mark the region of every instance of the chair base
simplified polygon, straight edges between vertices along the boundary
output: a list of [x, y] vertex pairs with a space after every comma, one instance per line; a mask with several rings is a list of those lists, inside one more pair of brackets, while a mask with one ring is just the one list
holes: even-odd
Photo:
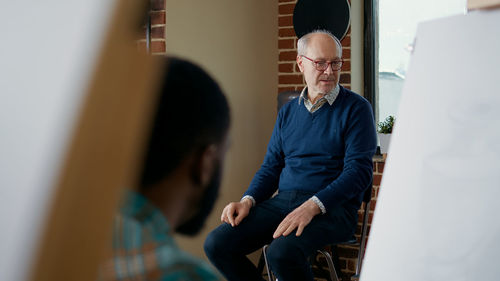
[[[338, 275], [333, 262], [332, 256], [327, 251], [323, 250], [317, 250], [317, 254], [318, 254], [322, 255], [325, 259], [327, 263], [329, 271], [329, 277], [331, 281], [339, 281]], [[269, 266], [267, 259], [267, 255], [266, 250], [267, 252], [268, 245], [265, 245], [262, 250], [261, 262], [263, 258], [264, 261], [264, 265], [266, 269], [267, 277], [269, 281], [275, 280], [277, 281], [278, 280], [274, 275], [270, 269]], [[259, 264], [258, 268], [262, 268]]]

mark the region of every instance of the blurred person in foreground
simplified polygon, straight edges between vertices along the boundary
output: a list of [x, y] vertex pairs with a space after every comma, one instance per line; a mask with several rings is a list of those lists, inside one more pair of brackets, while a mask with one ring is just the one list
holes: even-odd
[[[373, 158], [377, 146], [374, 121], [370, 103], [359, 95], [339, 85], [340, 71], [343, 63], [341, 42], [333, 35], [325, 30], [317, 30], [303, 36], [298, 41], [297, 64], [307, 84], [300, 96], [284, 105], [279, 112], [264, 161], [241, 200], [227, 205], [221, 215], [222, 224], [209, 234], [205, 242], [205, 251], [210, 260], [228, 280], [263, 280], [262, 275], [246, 256], [268, 243], [267, 258], [272, 270], [280, 281], [313, 280], [308, 257], [326, 245], [348, 240], [353, 236], [357, 222], [357, 212], [360, 207], [365, 190], [371, 186]], [[277, 189], [279, 194], [272, 197]]]
[[120, 209], [114, 220], [112, 250], [100, 270], [100, 280], [221, 280], [208, 264], [191, 256], [179, 249], [172, 237], [174, 233], [194, 235], [200, 231], [215, 202], [219, 187], [223, 162], [227, 148], [227, 142], [230, 120], [228, 103], [218, 84], [203, 70], [197, 66], [184, 60], [175, 58], [167, 58], [165, 73], [162, 80], [150, 136], [147, 144], [139, 183], [135, 191], [127, 191]]

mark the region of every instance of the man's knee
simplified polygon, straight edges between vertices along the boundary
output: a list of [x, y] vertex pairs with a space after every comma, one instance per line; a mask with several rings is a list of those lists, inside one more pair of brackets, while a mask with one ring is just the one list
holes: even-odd
[[219, 253], [219, 255], [224, 246], [221, 238], [219, 232], [217, 232], [217, 228], [211, 232], [208, 235], [205, 240], [204, 245], [204, 250], [207, 256], [207, 257], [211, 258], [215, 255]]
[[234, 238], [235, 233], [230, 225], [226, 224], [221, 224], [207, 235], [204, 245], [204, 250], [209, 258], [216, 256], [221, 256], [231, 254], [235, 246], [233, 242], [235, 237]]
[[282, 238], [277, 240], [273, 241], [269, 246], [267, 250], [267, 259], [273, 268], [284, 266], [288, 266], [302, 262], [304, 255], [301, 250], [296, 244], [286, 241]]

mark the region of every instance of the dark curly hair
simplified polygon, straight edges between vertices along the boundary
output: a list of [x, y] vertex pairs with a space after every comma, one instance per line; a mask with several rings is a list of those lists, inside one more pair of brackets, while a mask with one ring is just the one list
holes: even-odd
[[195, 64], [179, 58], [167, 57], [167, 67], [160, 86], [157, 104], [150, 136], [146, 147], [142, 173], [139, 180], [140, 189], [144, 190], [162, 180], [172, 172], [188, 154], [198, 151], [211, 144], [217, 144], [221, 143], [228, 130], [230, 123], [230, 114], [227, 100], [219, 86], [205, 71]]

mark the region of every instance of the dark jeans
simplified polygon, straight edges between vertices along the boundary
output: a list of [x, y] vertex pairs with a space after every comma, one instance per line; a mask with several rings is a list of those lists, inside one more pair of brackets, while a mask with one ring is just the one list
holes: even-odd
[[262, 247], [266, 244], [270, 244], [267, 252], [267, 256], [271, 269], [280, 281], [304, 280], [314, 280], [307, 258], [326, 245], [345, 241], [353, 236], [357, 219], [357, 210], [350, 210], [340, 207], [329, 210], [327, 214], [315, 216], [311, 222], [306, 226], [300, 237], [295, 236], [295, 231], [288, 235], [273, 239], [272, 235], [285, 216], [311, 197], [314, 194], [297, 191], [284, 191], [274, 197], [259, 204], [252, 208], [248, 216], [237, 226], [233, 228], [230, 224], [223, 223], [208, 235], [204, 246], [206, 254], [215, 267], [230, 281], [243, 280], [263, 280], [262, 275], [246, 256]]

